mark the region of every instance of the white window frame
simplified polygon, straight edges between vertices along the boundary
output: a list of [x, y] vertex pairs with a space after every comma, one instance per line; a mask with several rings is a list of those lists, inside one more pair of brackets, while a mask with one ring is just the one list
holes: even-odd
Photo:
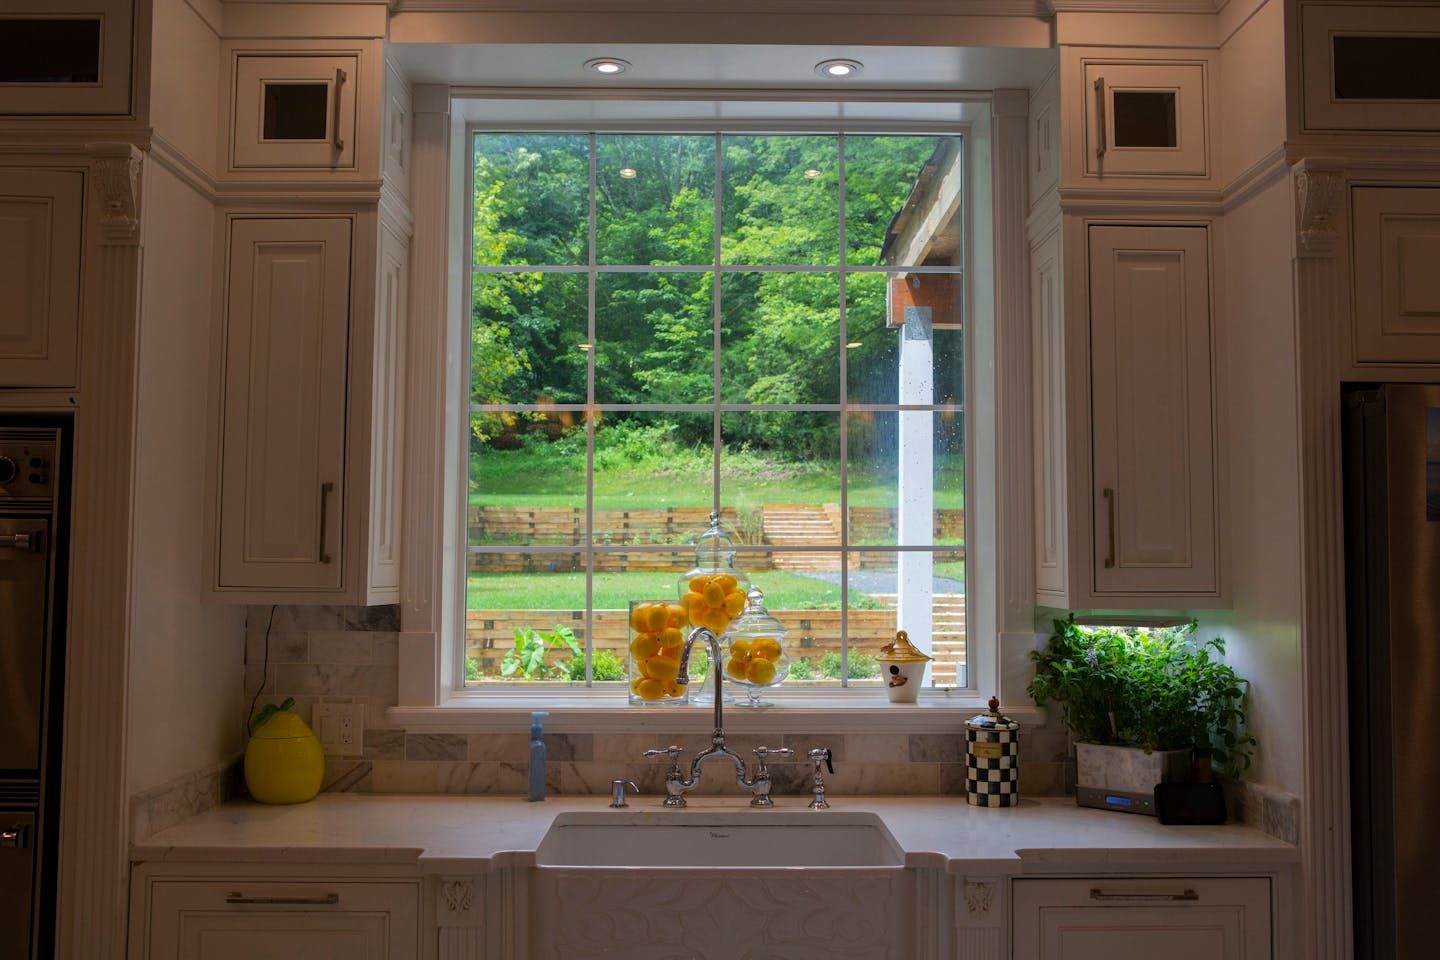
[[[515, 90], [467, 91], [455, 98], [445, 86], [416, 89], [416, 125], [412, 196], [417, 238], [412, 248], [412, 307], [408, 359], [405, 531], [443, 528], [441, 537], [406, 538], [406, 570], [402, 591], [398, 706], [388, 712], [388, 720], [412, 730], [484, 731], [521, 729], [531, 709], [549, 710], [551, 729], [619, 732], [652, 729], [657, 721], [676, 733], [709, 730], [709, 708], [635, 707], [613, 690], [462, 689], [465, 537], [461, 536], [466, 498], [460, 424], [469, 420], [458, 386], [468, 370], [468, 337], [464, 337], [470, 270], [469, 168], [474, 114], [488, 103], [525, 98]], [[1030, 380], [997, 382], [994, 344], [998, 334], [996, 242], [1024, 236], [1025, 92], [1005, 92], [1007, 115], [1020, 103], [1018, 122], [994, 123], [990, 93], [885, 92], [868, 95], [846, 94], [844, 102], [957, 104], [963, 119], [940, 126], [911, 120], [843, 122], [810, 127], [790, 121], [774, 125], [775, 132], [924, 133], [962, 136], [966, 185], [963, 279], [966, 341], [967, 687], [925, 690], [918, 705], [890, 705], [880, 690], [786, 691], [785, 701], [765, 711], [730, 711], [726, 727], [740, 732], [803, 728], [817, 732], [954, 730], [993, 691], [1008, 703], [1020, 704], [1028, 650], [1034, 647], [1033, 582], [1001, 572], [1030, 569], [1032, 533], [1028, 528], [997, 537], [996, 494], [999, 470], [975, 468], [1006, 455], [1005, 476], [1030, 476], [1028, 421], [1024, 443], [996, 443], [997, 410], [1017, 402], [1028, 415]], [[604, 130], [593, 120], [577, 118], [526, 125], [533, 130]], [[707, 91], [706, 102], [774, 101], [753, 91]], [[1026, 264], [1006, 263], [1009, 293], [1026, 290]], [[626, 91], [629, 100], [679, 100], [673, 92]], [[835, 103], [836, 97], [798, 92], [783, 99], [798, 103]], [[997, 219], [995, 197], [1015, 197], [1022, 200]], [[1010, 321], [1024, 324], [1028, 311], [1024, 302], [1009, 310]], [[1028, 354], [1028, 328], [1010, 334]], [[1014, 155], [1018, 143], [1019, 164], [996, 165], [995, 157]], [[742, 121], [745, 132], [765, 132], [761, 123]], [[421, 462], [444, 464], [435, 471], [414, 469]], [[519, 130], [514, 121], [480, 125]], [[643, 132], [641, 123], [624, 122], [626, 132]], [[737, 128], [735, 119], [714, 125]]]

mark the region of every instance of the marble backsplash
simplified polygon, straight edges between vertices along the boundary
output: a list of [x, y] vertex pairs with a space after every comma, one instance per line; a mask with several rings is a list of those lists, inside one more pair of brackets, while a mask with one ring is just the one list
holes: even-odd
[[[431, 793], [524, 794], [528, 785], [528, 732], [469, 734], [404, 731], [388, 724], [384, 711], [396, 702], [398, 608], [389, 606], [367, 608], [292, 606], [272, 608], [250, 607], [246, 635], [246, 708], [261, 683], [260, 703], [294, 697], [296, 710], [308, 723], [316, 701], [359, 701], [365, 703], [364, 761], [342, 758], [327, 761], [328, 788], [380, 793]], [[772, 736], [731, 736], [730, 745], [745, 757], [755, 745], [794, 747], [798, 759], [771, 762], [775, 795], [803, 795], [811, 789], [811, 765], [802, 754], [813, 746], [830, 746], [836, 773], [825, 775], [827, 792], [837, 795], [964, 794], [965, 785], [964, 732], [959, 723], [954, 734], [815, 734], [802, 729], [777, 729]], [[616, 777], [634, 780], [644, 794], [662, 794], [667, 761], [640, 759], [645, 750], [678, 743], [689, 756], [708, 742], [708, 736], [656, 733], [547, 733], [546, 790], [565, 794], [606, 794]], [[1074, 780], [1066, 739], [1062, 731], [1032, 727], [1021, 730], [1021, 792], [1030, 795], [1063, 795]], [[721, 793], [735, 791], [733, 774], [709, 765], [698, 792]], [[267, 624], [270, 632], [268, 666], [263, 667]]]

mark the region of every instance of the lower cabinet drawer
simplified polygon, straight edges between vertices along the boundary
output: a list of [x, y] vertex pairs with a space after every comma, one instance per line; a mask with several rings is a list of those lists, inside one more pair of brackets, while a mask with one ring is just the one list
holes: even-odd
[[387, 881], [289, 882], [248, 879], [229, 881], [158, 881], [152, 886], [148, 960], [254, 960], [266, 957], [294, 957], [306, 960], [418, 960], [419, 883]]
[[1084, 879], [1018, 879], [1013, 882], [1012, 953], [1014, 960], [1115, 960], [1119, 958], [1162, 958], [1168, 960], [1253, 960], [1272, 957], [1270, 885], [1268, 878], [1206, 878]]

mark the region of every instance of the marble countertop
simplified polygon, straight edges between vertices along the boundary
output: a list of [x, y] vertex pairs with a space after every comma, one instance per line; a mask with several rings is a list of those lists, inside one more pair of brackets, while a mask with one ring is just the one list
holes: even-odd
[[996, 873], [1059, 872], [1071, 866], [1208, 871], [1219, 869], [1276, 869], [1299, 860], [1297, 848], [1246, 826], [1164, 826], [1151, 817], [1079, 808], [1068, 798], [1025, 799], [1017, 808], [972, 808], [960, 797], [838, 797], [829, 811], [810, 811], [805, 797], [777, 798], [776, 807], [761, 812], [748, 807], [747, 796], [696, 796], [684, 810], [665, 810], [656, 796], [633, 798], [627, 811], [611, 811], [604, 796], [564, 796], [533, 804], [519, 797], [432, 795], [425, 796], [326, 794], [306, 804], [283, 807], [233, 801], [154, 835], [131, 848], [134, 862], [403, 863], [424, 873], [475, 872], [493, 867], [534, 865], [534, 851], [558, 814], [587, 811], [599, 816], [649, 814], [669, 818], [717, 814], [811, 821], [837, 812], [871, 812], [879, 816], [905, 853], [905, 866]]

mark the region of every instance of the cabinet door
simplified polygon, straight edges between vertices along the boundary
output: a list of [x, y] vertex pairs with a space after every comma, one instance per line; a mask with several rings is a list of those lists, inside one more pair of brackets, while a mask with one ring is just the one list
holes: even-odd
[[356, 164], [356, 93], [359, 83], [357, 55], [255, 55], [238, 52], [233, 63], [234, 91], [230, 165], [232, 170], [263, 168], [353, 169]]
[[76, 384], [81, 274], [83, 175], [77, 172], [7, 170], [0, 178], [0, 282], [0, 387], [70, 387]]
[[1094, 551], [1094, 589], [1097, 593], [1214, 594], [1218, 587], [1210, 329], [1206, 230], [1186, 227], [1091, 227], [1090, 234], [1091, 360]]
[[1435, 267], [1440, 254], [1440, 188], [1371, 187], [1352, 190], [1354, 247], [1355, 353], [1357, 362], [1440, 363], [1440, 274]]
[[0, 8], [0, 114], [25, 115], [124, 115], [130, 111], [133, 5], [131, 0], [7, 0]]
[[1184, 878], [1133, 880], [1015, 880], [1013, 899], [1012, 957], [1018, 960], [1113, 960], [1117, 957], [1162, 957], [1168, 960], [1262, 960], [1271, 956], [1269, 881], [1262, 878]]
[[1112, 174], [1181, 177], [1206, 177], [1209, 172], [1204, 62], [1160, 62], [1148, 63], [1087, 61], [1083, 70], [1086, 103], [1085, 170], [1088, 175], [1103, 176]]
[[351, 226], [349, 219], [297, 219], [232, 220], [224, 351], [223, 432], [219, 470], [219, 586], [338, 590], [342, 584], [342, 546], [339, 533], [344, 530], [346, 391]]
[[373, 882], [258, 884], [239, 880], [232, 882], [159, 882], [153, 886], [148, 960], [251, 960], [261, 957], [302, 957], [306, 960], [414, 960], [418, 955], [418, 894], [415, 884]]

